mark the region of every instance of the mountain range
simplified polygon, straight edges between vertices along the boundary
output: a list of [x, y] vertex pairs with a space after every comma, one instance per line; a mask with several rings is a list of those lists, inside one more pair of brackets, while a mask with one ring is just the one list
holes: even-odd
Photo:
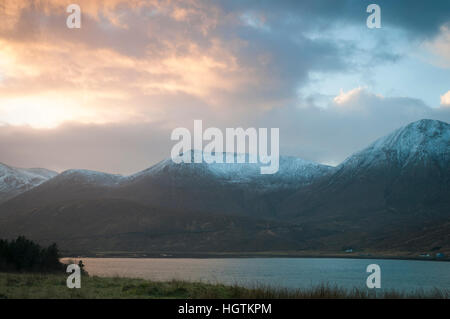
[[168, 159], [132, 176], [121, 176], [85, 170], [69, 170], [59, 174], [43, 169], [18, 169], [0, 164], [0, 237], [26, 236], [43, 243], [57, 242], [64, 251], [84, 253], [119, 252], [226, 252], [301, 251], [339, 252], [348, 248], [362, 252], [408, 252], [437, 251], [450, 252], [450, 124], [435, 120], [421, 120], [405, 126], [377, 140], [366, 148], [352, 155], [335, 168], [292, 157], [280, 157], [280, 170], [274, 175], [260, 175], [259, 164], [176, 164]]

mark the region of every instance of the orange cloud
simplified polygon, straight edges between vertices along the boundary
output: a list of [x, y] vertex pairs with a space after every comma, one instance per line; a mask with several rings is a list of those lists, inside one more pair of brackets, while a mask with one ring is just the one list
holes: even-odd
[[[217, 25], [218, 9], [195, 1], [78, 1], [82, 11], [82, 29], [69, 31], [65, 24], [66, 14], [65, 7], [72, 1], [5, 1], [1, 9], [1, 19], [6, 22], [0, 30], [0, 123], [28, 125], [35, 127], [53, 127], [67, 121], [86, 123], [101, 123], [131, 121], [136, 119], [159, 120], [166, 116], [160, 98], [156, 104], [151, 96], [191, 95], [215, 107], [222, 105], [217, 93], [239, 91], [243, 86], [256, 84], [259, 80], [251, 70], [240, 65], [229, 44], [218, 38], [208, 37], [205, 45], [205, 34]], [[158, 26], [159, 21], [168, 24], [168, 29]], [[192, 28], [189, 34], [181, 30], [187, 26]], [[149, 22], [148, 28], [140, 21]]]

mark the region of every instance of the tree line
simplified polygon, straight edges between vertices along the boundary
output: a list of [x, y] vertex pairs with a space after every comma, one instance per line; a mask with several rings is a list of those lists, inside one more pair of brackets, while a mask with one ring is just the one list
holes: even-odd
[[9, 272], [55, 272], [64, 270], [64, 265], [59, 261], [60, 256], [57, 245], [55, 243], [47, 247], [42, 247], [36, 243], [22, 236], [17, 237], [19, 238], [9, 241], [0, 239], [0, 271]]

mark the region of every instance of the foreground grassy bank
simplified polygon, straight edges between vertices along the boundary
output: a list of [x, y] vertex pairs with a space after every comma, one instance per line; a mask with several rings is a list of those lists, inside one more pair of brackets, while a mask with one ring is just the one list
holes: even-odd
[[257, 287], [250, 289], [237, 286], [228, 286], [220, 284], [194, 283], [178, 281], [162, 282], [154, 282], [142, 279], [118, 278], [108, 278], [92, 276], [82, 276], [82, 287], [78, 289], [67, 289], [66, 284], [66, 276], [62, 274], [32, 274], [0, 273], [0, 298], [43, 298], [47, 299], [60, 298], [161, 298], [195, 299], [200, 298], [214, 299], [218, 298], [229, 299], [241, 299], [245, 298], [268, 299], [286, 298], [291, 299], [316, 298], [428, 298], [450, 299], [450, 290], [445, 291], [436, 289], [429, 292], [417, 291], [413, 293], [405, 293], [393, 291], [385, 292], [377, 292], [360, 289], [349, 290], [325, 285], [313, 288], [296, 290], [279, 288]]

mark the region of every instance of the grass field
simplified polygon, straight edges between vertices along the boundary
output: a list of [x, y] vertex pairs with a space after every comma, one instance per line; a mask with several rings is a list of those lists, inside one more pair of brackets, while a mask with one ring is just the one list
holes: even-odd
[[295, 290], [279, 288], [280, 289], [258, 286], [252, 289], [236, 286], [228, 286], [220, 284], [196, 283], [178, 281], [162, 282], [154, 282], [142, 279], [118, 278], [108, 278], [92, 276], [82, 276], [82, 285], [80, 289], [70, 289], [66, 287], [66, 274], [32, 274], [0, 273], [0, 298], [42, 298], [46, 299], [61, 298], [101, 298], [105, 299], [118, 298], [165, 298], [192, 299], [203, 298], [210, 299], [223, 298], [240, 299], [244, 298], [269, 299], [287, 298], [291, 299], [316, 298], [427, 298], [450, 299], [450, 290], [444, 291], [436, 289], [430, 292], [417, 291], [413, 293], [404, 293], [392, 291], [388, 292], [379, 292], [357, 289], [348, 290], [324, 285], [307, 289], [299, 289]]

